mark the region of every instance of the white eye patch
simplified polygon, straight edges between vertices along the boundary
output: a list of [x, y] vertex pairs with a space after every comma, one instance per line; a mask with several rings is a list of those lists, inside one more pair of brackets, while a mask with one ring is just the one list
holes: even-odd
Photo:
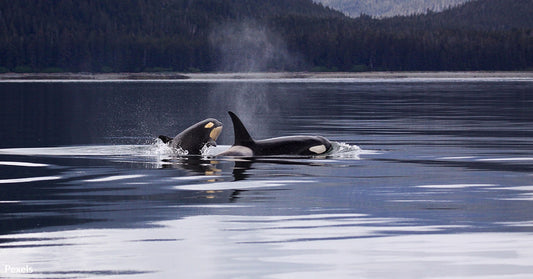
[[325, 145], [316, 145], [318, 146], [313, 146], [309, 148], [309, 151], [313, 152], [317, 154], [321, 154], [325, 152], [327, 150]]
[[212, 122], [207, 123], [204, 127], [205, 128], [212, 128], [215, 124]]

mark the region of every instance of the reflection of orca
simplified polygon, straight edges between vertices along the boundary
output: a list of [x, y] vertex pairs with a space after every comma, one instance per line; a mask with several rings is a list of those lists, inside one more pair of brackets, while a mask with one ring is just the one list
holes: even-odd
[[281, 155], [302, 155], [306, 156], [321, 155], [329, 152], [332, 148], [330, 141], [323, 137], [317, 136], [290, 136], [273, 138], [254, 141], [241, 121], [233, 112], [229, 111], [229, 114], [232, 120], [234, 128], [235, 144], [226, 151], [217, 156], [241, 156], [245, 157], [258, 156]]
[[164, 143], [168, 143], [173, 149], [181, 149], [188, 152], [189, 155], [201, 155], [201, 150], [205, 145], [212, 146], [216, 146], [216, 140], [220, 134], [222, 129], [222, 123], [216, 119], [210, 118], [193, 125], [172, 138], [162, 135], [158, 136]]
[[220, 175], [221, 170], [217, 168], [217, 161], [213, 161], [209, 159], [202, 156], [179, 156], [169, 159], [163, 159], [160, 163], [161, 168], [170, 169], [170, 168], [177, 169], [181, 169], [186, 171], [191, 172], [197, 175], [205, 175], [207, 176]]

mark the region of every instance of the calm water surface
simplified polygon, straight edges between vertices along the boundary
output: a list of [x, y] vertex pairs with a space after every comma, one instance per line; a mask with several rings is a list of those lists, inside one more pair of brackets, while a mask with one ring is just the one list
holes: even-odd
[[[425, 278], [532, 278], [533, 270], [533, 79], [458, 79], [310, 80], [264, 80], [145, 82], [0, 82], [0, 277], [45, 278]], [[337, 150], [329, 156], [314, 158], [258, 158], [254, 160], [234, 160], [213, 156], [231, 145], [234, 137], [227, 110], [236, 111], [256, 138], [303, 134], [322, 135], [335, 142]], [[161, 133], [173, 136], [193, 123], [211, 116], [226, 124], [217, 147], [207, 150], [203, 156], [178, 156], [154, 138]]]

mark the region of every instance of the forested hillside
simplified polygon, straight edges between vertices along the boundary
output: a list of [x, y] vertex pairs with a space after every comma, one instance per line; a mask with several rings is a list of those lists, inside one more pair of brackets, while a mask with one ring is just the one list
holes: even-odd
[[376, 70], [521, 70], [533, 68], [533, 0], [477, 0], [444, 12], [380, 19], [364, 16], [354, 19], [309, 0], [119, 0], [62, 0], [48, 1], [18, 0], [14, 1], [0, 1], [0, 71], [32, 72], [78, 71], [93, 72], [183, 71], [261, 71], [326, 70], [353, 71]]
[[266, 21], [274, 15], [288, 15], [316, 17], [341, 17], [341, 13], [326, 9], [307, 0], [249, 0], [245, 1], [233, 0], [103, 0], [99, 1], [83, 0], [60, 0], [48, 1], [19, 0], [15, 1], [0, 1], [0, 68], [19, 71], [128, 71], [175, 70], [182, 71], [191, 70], [214, 70], [216, 66], [215, 52], [209, 42], [209, 37], [214, 28], [228, 22], [238, 22], [253, 19], [259, 21]]
[[423, 20], [427, 24], [431, 24], [431, 28], [438, 28], [444, 25], [449, 28], [459, 28], [483, 30], [509, 30], [514, 28], [521, 29], [533, 29], [533, 1], [529, 0], [512, 0], [508, 1], [500, 0], [478, 0], [466, 3], [458, 8], [444, 11], [441, 13], [436, 13], [417, 17]]
[[423, 14], [429, 10], [435, 12], [453, 7], [468, 1], [468, 0], [397, 0], [315, 0], [315, 1], [340, 11], [351, 17], [357, 17], [362, 14], [379, 17], [389, 17], [401, 15]]

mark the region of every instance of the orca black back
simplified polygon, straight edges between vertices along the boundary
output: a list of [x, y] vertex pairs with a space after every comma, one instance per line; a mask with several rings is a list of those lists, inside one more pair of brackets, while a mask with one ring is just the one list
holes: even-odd
[[246, 157], [257, 156], [297, 155], [308, 156], [322, 155], [328, 152], [332, 149], [332, 144], [326, 138], [318, 136], [294, 136], [280, 137], [261, 140], [254, 140], [250, 135], [248, 131], [242, 122], [235, 113], [228, 111], [233, 123], [235, 140], [233, 147], [218, 155], [223, 156], [242, 156]]

